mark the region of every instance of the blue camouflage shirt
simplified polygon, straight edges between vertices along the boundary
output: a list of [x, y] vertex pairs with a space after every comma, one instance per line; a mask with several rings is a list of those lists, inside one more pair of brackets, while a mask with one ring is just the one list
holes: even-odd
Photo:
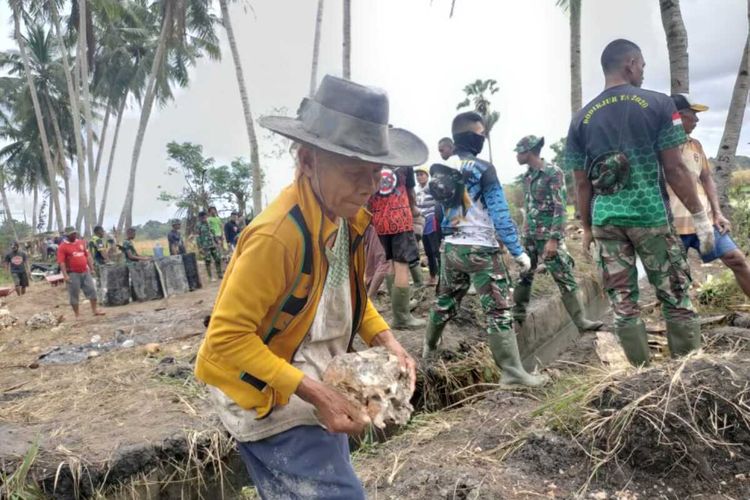
[[459, 149], [448, 161], [448, 166], [459, 169], [463, 175], [465, 190], [462, 206], [452, 207], [443, 207], [444, 214], [441, 227], [446, 236], [446, 243], [497, 247], [497, 240], [501, 241], [515, 258], [523, 252], [516, 226], [510, 216], [510, 210], [493, 165]]

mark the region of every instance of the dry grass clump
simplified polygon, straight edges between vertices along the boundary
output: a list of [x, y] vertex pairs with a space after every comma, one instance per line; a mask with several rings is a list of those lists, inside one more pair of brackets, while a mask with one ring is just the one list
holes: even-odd
[[417, 387], [415, 393], [415, 409], [429, 412], [456, 406], [472, 400], [489, 391], [495, 390], [500, 379], [500, 373], [486, 344], [470, 345], [461, 344], [459, 352], [449, 351], [450, 359], [439, 359], [421, 365], [417, 377]]
[[583, 374], [576, 379], [558, 382], [556, 391], [534, 414], [544, 417], [550, 426], [571, 436], [591, 458], [591, 478], [605, 466], [626, 462], [633, 470], [660, 476], [692, 478], [696, 475], [709, 481], [750, 470], [750, 360], [733, 353], [714, 355], [701, 353], [646, 369]]

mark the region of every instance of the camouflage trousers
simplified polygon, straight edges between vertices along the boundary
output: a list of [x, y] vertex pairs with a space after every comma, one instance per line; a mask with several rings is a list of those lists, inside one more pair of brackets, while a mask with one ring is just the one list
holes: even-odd
[[219, 250], [215, 247], [210, 247], [208, 248], [200, 248], [200, 254], [202, 259], [209, 265], [212, 260], [216, 263], [221, 263], [221, 256]]
[[476, 290], [483, 310], [487, 317], [488, 333], [492, 334], [498, 331], [509, 331], [513, 329], [512, 323], [510, 285], [507, 271], [503, 262], [499, 249], [479, 246], [457, 245], [446, 243], [441, 252], [441, 268], [436, 301], [429, 319], [436, 325], [442, 326], [456, 315], [461, 301], [466, 294], [472, 281]]
[[598, 260], [602, 272], [604, 288], [608, 295], [613, 309], [616, 327], [624, 327], [637, 324], [640, 318], [639, 291], [636, 263], [636, 255], [641, 259], [649, 281], [656, 291], [656, 295], [662, 306], [662, 312], [665, 320], [679, 322], [692, 321], [697, 317], [688, 294], [692, 280], [681, 241], [673, 232], [669, 225], [652, 228], [633, 228], [609, 226], [593, 226], [593, 235], [598, 247]]
[[[556, 255], [551, 259], [544, 259], [543, 261], [546, 268], [563, 294], [578, 291], [578, 286], [573, 274], [574, 261], [567, 251], [563, 240], [558, 243], [558, 250]], [[524, 245], [525, 250], [531, 261], [531, 269], [527, 272], [521, 273], [519, 281], [521, 285], [532, 286], [536, 269], [544, 253], [544, 247], [548, 240], [526, 238]]]

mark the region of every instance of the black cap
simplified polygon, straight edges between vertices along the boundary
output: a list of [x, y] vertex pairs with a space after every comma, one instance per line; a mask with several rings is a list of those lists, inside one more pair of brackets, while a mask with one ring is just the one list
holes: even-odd
[[690, 109], [696, 112], [701, 112], [709, 110], [708, 106], [691, 102], [690, 97], [686, 94], [673, 94], [671, 97], [678, 111]]

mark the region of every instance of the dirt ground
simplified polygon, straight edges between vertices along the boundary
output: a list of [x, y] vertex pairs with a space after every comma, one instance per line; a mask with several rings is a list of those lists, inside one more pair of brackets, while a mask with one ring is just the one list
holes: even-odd
[[[553, 378], [552, 386], [542, 389], [515, 391], [488, 386], [483, 394], [456, 408], [418, 414], [402, 432], [383, 443], [370, 443], [355, 452], [355, 466], [367, 489], [370, 499], [486, 499], [579, 498], [627, 500], [656, 498], [663, 499], [729, 499], [750, 498], [750, 421], [737, 421], [742, 437], [727, 459], [719, 459], [698, 447], [696, 461], [702, 463], [698, 473], [676, 460], [668, 466], [648, 457], [635, 465], [627, 460], [616, 460], [595, 471], [591, 443], [562, 431], [543, 416], [551, 399], [584, 374], [591, 378], [590, 367], [603, 367], [596, 351], [597, 334], [587, 333], [578, 338], [558, 360], [544, 370]], [[704, 311], [702, 318], [715, 353], [737, 348], [738, 341], [746, 347], [750, 329], [720, 326], [728, 320], [714, 311]], [[642, 282], [641, 295], [644, 317], [651, 335], [652, 355], [657, 367], [665, 362], [663, 351], [666, 341], [663, 323], [654, 293], [646, 282]], [[459, 331], [470, 342], [483, 341], [483, 332], [470, 296], [460, 314], [446, 348], [455, 350]], [[692, 254], [690, 260], [694, 282], [693, 293], [712, 275], [723, 270], [720, 264], [703, 264]], [[744, 388], [739, 397], [743, 401], [750, 388], [742, 369], [737, 371]], [[541, 286], [546, 296], [553, 285], [549, 277], [541, 276]], [[642, 446], [652, 454], [657, 445], [657, 438]], [[745, 367], [750, 362], [747, 351], [737, 354]], [[610, 313], [602, 318], [606, 329], [611, 330], [612, 318]], [[399, 332], [402, 343], [411, 344], [410, 334]], [[564, 404], [552, 410], [565, 416]], [[584, 258], [574, 248], [572, 253], [580, 260]], [[600, 368], [603, 379], [608, 369]]]
[[[83, 497], [101, 493], [100, 481], [115, 482], [170, 463], [185, 471], [184, 463], [194, 464], [193, 475], [215, 471], [227, 457], [231, 444], [212, 413], [202, 388], [191, 375], [193, 362], [218, 285], [204, 281], [206, 288], [168, 299], [105, 309], [106, 317], [94, 319], [86, 303], [81, 304], [82, 318], [74, 321], [64, 288], [35, 283], [25, 297], [8, 297], [5, 305], [19, 320], [16, 326], [0, 331], [0, 466], [11, 471], [35, 442], [41, 446], [33, 474], [46, 478], [45, 488], [51, 489], [59, 470], [57, 499], [75, 497], [74, 484], [87, 474], [90, 486], [83, 489]], [[543, 390], [515, 392], [493, 388], [464, 388], [451, 402], [471, 396], [450, 410], [426, 411], [424, 404], [408, 426], [383, 444], [364, 443], [355, 454], [355, 465], [371, 498], [571, 498], [580, 495], [591, 498], [750, 498], [750, 482], [732, 477], [720, 479], [707, 491], [703, 482], [676, 484], [658, 475], [641, 473], [627, 464], [605, 470], [588, 482], [587, 450], [533, 415], [550, 395]], [[478, 385], [498, 375], [482, 343], [486, 334], [476, 297], [468, 296], [456, 320], [446, 329], [444, 363], [455, 367], [481, 356], [485, 365], [474, 366], [471, 377], [451, 381], [460, 385]], [[559, 380], [598, 364], [593, 333], [581, 337], [548, 371]], [[46, 310], [63, 319], [56, 328], [32, 330], [24, 324], [32, 315]], [[415, 358], [421, 351], [422, 331], [395, 333]], [[660, 324], [652, 293], [645, 287], [640, 301], [648, 306], [649, 326], [658, 334]], [[580, 275], [593, 273], [593, 264], [582, 259], [575, 235], [568, 242]], [[535, 282], [534, 299], [557, 294], [556, 286], [544, 273]], [[415, 314], [425, 318], [435, 293], [426, 289]], [[696, 284], [718, 269], [693, 262]], [[388, 317], [387, 297], [381, 294], [376, 303]], [[133, 339], [134, 347], [107, 349]], [[227, 488], [225, 498], [240, 498]], [[163, 492], [154, 498], [179, 498]], [[431, 388], [421, 385], [421, 398]], [[193, 479], [183, 475], [179, 480], [186, 484]]]
[[[145, 449], [178, 437], [194, 442], [206, 439], [219, 428], [203, 397], [203, 390], [192, 377], [192, 362], [204, 331], [203, 319], [210, 311], [219, 284], [210, 282], [202, 289], [168, 299], [103, 309], [107, 316], [94, 318], [87, 303], [81, 303], [81, 319], [76, 321], [68, 304], [66, 287], [51, 287], [45, 283], [34, 283], [25, 296], [6, 298], [6, 306], [18, 320], [17, 326], [0, 331], [0, 460], [11, 463], [23, 456], [36, 440], [41, 450], [36, 462], [40, 476], [53, 475], [60, 464], [67, 464], [74, 474], [88, 469], [96, 478], [115, 464], [122, 469], [117, 473], [124, 477], [139, 470], [142, 464], [124, 462], [128, 452], [141, 446]], [[34, 330], [24, 325], [32, 314], [49, 311], [62, 320], [58, 327]], [[46, 363], [44, 358], [53, 358], [62, 351], [83, 347], [84, 360], [76, 363]], [[129, 348], [117, 348], [107, 351], [97, 347], [116, 343], [120, 345], [130, 339], [135, 345]]]

